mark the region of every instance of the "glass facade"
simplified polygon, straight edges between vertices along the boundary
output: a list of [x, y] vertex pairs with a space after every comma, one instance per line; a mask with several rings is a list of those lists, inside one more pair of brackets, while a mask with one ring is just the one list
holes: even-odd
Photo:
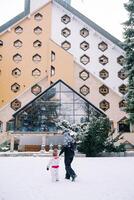
[[53, 85], [34, 100], [17, 113], [15, 115], [15, 130], [18, 131], [22, 131], [26, 132], [31, 131], [40, 131], [38, 132], [47, 131], [53, 131], [57, 130], [56, 123], [63, 120], [66, 120], [73, 124], [88, 121], [91, 115], [94, 115], [98, 117], [104, 114], [88, 102], [82, 97], [64, 83], [62, 81], [58, 81], [57, 83]]

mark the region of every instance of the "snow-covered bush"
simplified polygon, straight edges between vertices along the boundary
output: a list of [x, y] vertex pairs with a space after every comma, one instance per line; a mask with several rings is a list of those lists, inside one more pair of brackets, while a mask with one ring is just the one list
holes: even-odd
[[66, 130], [70, 130], [70, 135], [71, 135], [76, 139], [74, 140], [78, 141], [80, 129], [81, 129], [81, 125], [79, 124], [72, 124], [65, 120], [61, 121], [56, 124], [58, 130], [60, 130], [64, 132]]
[[0, 145], [0, 152], [5, 152], [9, 150], [10, 148], [9, 144], [6, 142]]

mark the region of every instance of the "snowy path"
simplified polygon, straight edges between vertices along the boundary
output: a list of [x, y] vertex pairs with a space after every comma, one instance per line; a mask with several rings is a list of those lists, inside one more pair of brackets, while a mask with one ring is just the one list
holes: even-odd
[[64, 165], [62, 157], [60, 172], [60, 181], [52, 184], [50, 174], [46, 169], [46, 166], [48, 162], [49, 158], [39, 157], [6, 157], [4, 158], [0, 158], [0, 200], [75, 200], [134, 200], [134, 158], [130, 157], [124, 158], [74, 158], [73, 166], [76, 171], [78, 175], [76, 182], [72, 182], [64, 179]]

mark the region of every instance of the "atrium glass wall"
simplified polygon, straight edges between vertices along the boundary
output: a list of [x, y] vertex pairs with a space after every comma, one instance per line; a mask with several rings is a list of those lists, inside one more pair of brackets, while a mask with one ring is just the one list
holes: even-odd
[[91, 115], [97, 116], [98, 117], [104, 114], [84, 99], [73, 90], [61, 81], [58, 81], [55, 85], [51, 86], [48, 90], [44, 92], [33, 101], [23, 108], [23, 110], [19, 111], [15, 116], [15, 127], [16, 131], [40, 131], [38, 132], [47, 131], [53, 131], [57, 130], [56, 124], [60, 121], [65, 120], [66, 120], [73, 124], [88, 121]]

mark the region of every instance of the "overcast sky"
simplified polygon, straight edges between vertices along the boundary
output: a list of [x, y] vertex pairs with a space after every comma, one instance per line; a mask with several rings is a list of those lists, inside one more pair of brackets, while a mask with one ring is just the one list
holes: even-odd
[[[124, 8], [123, 3], [128, 2], [128, 0], [72, 0], [72, 6], [74, 7], [85, 15], [89, 18], [107, 31], [120, 40], [123, 40], [122, 34], [123, 30], [123, 26], [120, 24], [123, 22], [127, 19], [127, 13], [125, 9]], [[16, 15], [23, 11], [24, 7], [24, 0], [0, 0], [1, 1], [0, 10], [0, 25], [1, 25]]]

